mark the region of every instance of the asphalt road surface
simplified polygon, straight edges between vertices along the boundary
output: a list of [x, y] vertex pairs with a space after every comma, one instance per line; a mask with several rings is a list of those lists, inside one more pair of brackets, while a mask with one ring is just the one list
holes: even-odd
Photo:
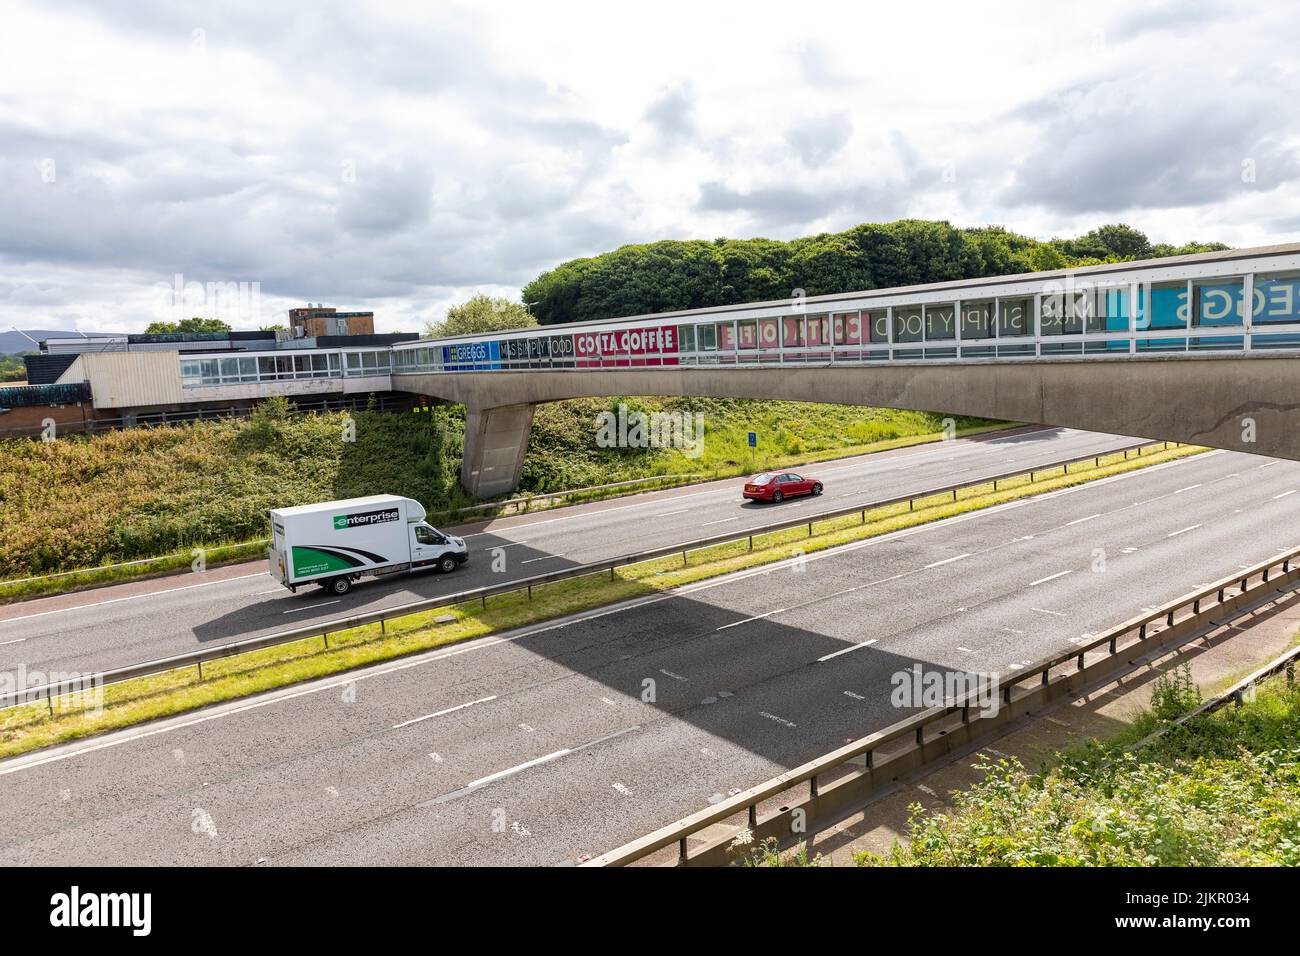
[[[0, 671], [24, 666], [33, 671], [91, 672], [181, 654], [190, 650], [399, 604], [733, 530], [738, 532], [789, 517], [840, 508], [854, 501], [868, 501], [1118, 447], [1133, 440], [1062, 429], [1040, 429], [1033, 432], [939, 443], [817, 465], [807, 470], [826, 482], [826, 494], [772, 505], [742, 502], [739, 478], [497, 521], [466, 529], [472, 560], [457, 572], [446, 576], [430, 572], [362, 581], [352, 593], [339, 599], [311, 585], [292, 594], [269, 576], [265, 560], [198, 574], [185, 574], [0, 607]], [[492, 572], [494, 548], [504, 548], [504, 572]]]
[[1215, 452], [897, 533], [515, 634], [502, 635], [0, 764], [0, 861], [12, 864], [561, 864], [608, 849], [903, 717], [890, 703], [891, 676], [913, 666], [1002, 674], [1300, 542], [1295, 522], [1300, 464]]

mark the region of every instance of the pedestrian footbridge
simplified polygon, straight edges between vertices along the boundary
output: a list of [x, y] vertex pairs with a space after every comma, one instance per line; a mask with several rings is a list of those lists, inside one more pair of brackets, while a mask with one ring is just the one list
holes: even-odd
[[536, 403], [581, 397], [697, 396], [825, 402], [934, 411], [1174, 440], [1300, 460], [1300, 244], [1036, 273], [755, 303], [401, 344], [391, 347], [392, 388], [466, 404], [468, 416], [462, 483], [473, 493], [490, 497], [517, 485]]

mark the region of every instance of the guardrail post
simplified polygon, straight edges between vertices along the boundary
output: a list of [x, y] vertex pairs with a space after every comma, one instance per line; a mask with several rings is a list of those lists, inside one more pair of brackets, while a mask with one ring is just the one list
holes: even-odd
[[679, 841], [679, 863], [683, 864], [687, 861], [688, 855], [688, 851], [687, 844], [688, 838], [684, 835]]
[[751, 832], [756, 831], [758, 823], [757, 820], [757, 803], [752, 803], [748, 806], [747, 825]]
[[682, 551], [683, 567], [686, 567], [688, 563], [687, 558], [687, 553], [685, 550]]
[[816, 799], [819, 795], [818, 782], [817, 775], [815, 774], [809, 779], [810, 791], [810, 799]]
[[1193, 603], [1193, 614], [1196, 615], [1200, 613], [1200, 599], [1196, 599]]
[[963, 704], [961, 711], [961, 721], [964, 725], [969, 723], [969, 711], [970, 709], [968, 704]]
[[924, 725], [921, 725], [916, 728], [915, 735], [916, 743], [918, 747], [923, 747], [924, 743]]
[[1266, 583], [1269, 581], [1269, 573], [1270, 569], [1266, 567], [1263, 572], [1262, 579], [1263, 582]]
[[1286, 678], [1288, 686], [1293, 685], [1295, 676], [1294, 658], [1286, 663]]
[[809, 520], [808, 525], [808, 536], [811, 537], [813, 533], [813, 522]]
[[199, 681], [202, 682], [203, 680], [202, 666], [202, 662], [201, 660], [197, 662], [196, 661], [197, 665]]
[[1117, 650], [1117, 637], [1112, 636], [1109, 642], [1109, 653], [1112, 655], [1116, 654]]
[[1166, 617], [1166, 627], [1172, 627], [1174, 623], [1174, 611], [1170, 610]]
[[328, 650], [329, 649], [328, 638], [328, 633], [323, 631], [322, 636], [324, 648]]
[[869, 770], [874, 769], [874, 750], [867, 750], [864, 754], [864, 768]]
[[527, 592], [528, 600], [532, 601], [532, 586], [530, 583], [527, 588]]
[[47, 703], [49, 711], [50, 716], [53, 717], [54, 713], [52, 703], [52, 688], [47, 688]]
[[748, 535], [748, 550], [752, 552], [753, 548], [753, 535]]
[[1008, 684], [1003, 688], [1003, 703], [1006, 705], [1011, 705], [1012, 685]]
[[1080, 653], [1077, 657], [1077, 669], [1081, 671], [1084, 669], [1085, 663], [1085, 653]]

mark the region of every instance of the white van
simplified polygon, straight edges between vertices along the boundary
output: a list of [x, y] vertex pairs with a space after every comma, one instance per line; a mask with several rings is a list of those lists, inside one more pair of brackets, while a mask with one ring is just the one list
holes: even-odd
[[433, 567], [443, 572], [453, 571], [469, 558], [464, 539], [443, 533], [426, 523], [424, 506], [412, 499], [390, 495], [378, 495], [270, 510], [272, 538], [268, 553], [271, 576], [294, 592], [300, 584], [315, 583], [337, 595], [345, 595], [362, 575], [380, 575]]

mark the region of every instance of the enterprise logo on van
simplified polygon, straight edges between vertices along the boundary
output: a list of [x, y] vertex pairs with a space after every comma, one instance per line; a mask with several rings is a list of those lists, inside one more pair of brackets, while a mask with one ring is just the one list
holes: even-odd
[[399, 509], [383, 509], [373, 511], [334, 516], [333, 525], [336, 530], [342, 530], [354, 527], [374, 525], [374, 524], [400, 520]]

